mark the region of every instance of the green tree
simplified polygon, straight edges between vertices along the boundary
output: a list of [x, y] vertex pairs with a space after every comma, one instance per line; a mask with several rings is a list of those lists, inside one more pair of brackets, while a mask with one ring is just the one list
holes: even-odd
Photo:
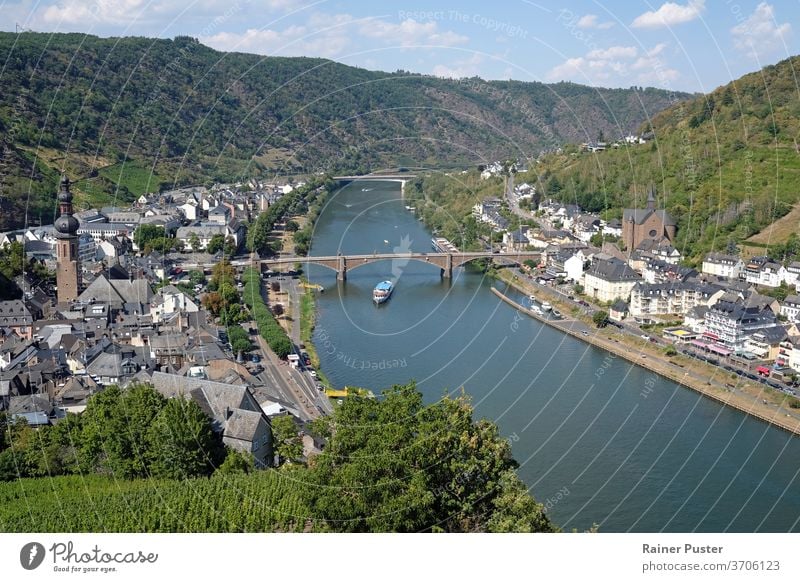
[[165, 228], [162, 226], [148, 224], [144, 224], [135, 229], [133, 240], [139, 249], [144, 249], [149, 243], [155, 239], [162, 239], [166, 237]]
[[609, 315], [607, 311], [602, 310], [598, 310], [593, 314], [592, 319], [593, 323], [599, 328], [606, 327], [609, 321]]
[[209, 254], [214, 254], [218, 252], [224, 248], [226, 240], [224, 235], [220, 234], [217, 234], [212, 236], [207, 245], [206, 250]]
[[236, 242], [232, 236], [227, 236], [224, 240], [223, 250], [223, 254], [227, 256], [232, 256], [236, 254], [237, 248]]
[[218, 468], [216, 472], [225, 475], [247, 474], [255, 471], [255, 465], [253, 456], [248, 453], [237, 451], [232, 449], [228, 449], [224, 461]]
[[289, 220], [286, 224], [285, 227], [288, 232], [295, 232], [299, 230], [300, 226], [297, 221], [293, 220]]
[[190, 248], [193, 252], [197, 252], [201, 250], [201, 242], [196, 232], [191, 232], [191, 233], [188, 239], [188, 243]]
[[154, 477], [180, 479], [210, 474], [221, 455], [221, 447], [211, 428], [210, 421], [195, 402], [181, 398], [174, 398], [169, 400], [151, 424], [147, 433], [151, 473]]
[[283, 460], [288, 460], [290, 461], [300, 459], [303, 455], [303, 444], [293, 417], [287, 415], [274, 417], [271, 420], [271, 425], [273, 436], [273, 444], [275, 453]]
[[206, 282], [206, 278], [204, 273], [200, 270], [193, 270], [189, 272], [189, 280], [192, 285], [204, 285]]
[[9, 279], [13, 279], [22, 273], [25, 263], [25, 255], [22, 243], [15, 241], [0, 248], [0, 272]]
[[444, 398], [427, 407], [412, 383], [385, 391], [381, 400], [350, 396], [335, 410], [333, 436], [309, 470], [309, 493], [313, 514], [339, 530], [384, 532], [427, 531], [477, 532], [508, 528], [517, 531], [554, 531], [541, 505], [531, 500], [523, 503], [525, 489], [514, 472], [516, 466], [507, 440], [500, 437], [497, 426], [487, 420], [473, 421], [471, 405], [466, 397]]

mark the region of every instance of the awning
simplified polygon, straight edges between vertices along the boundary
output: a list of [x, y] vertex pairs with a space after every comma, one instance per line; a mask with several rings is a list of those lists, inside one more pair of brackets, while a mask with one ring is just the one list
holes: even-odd
[[732, 352], [732, 350], [716, 345], [712, 344], [708, 345], [708, 349], [713, 352], [723, 356], [729, 356]]
[[756, 369], [756, 371], [760, 373], [768, 374], [770, 373], [770, 369], [764, 366], [758, 366]]
[[707, 342], [705, 342], [698, 340], [692, 340], [690, 343], [695, 346], [702, 348], [707, 349], [709, 345]]

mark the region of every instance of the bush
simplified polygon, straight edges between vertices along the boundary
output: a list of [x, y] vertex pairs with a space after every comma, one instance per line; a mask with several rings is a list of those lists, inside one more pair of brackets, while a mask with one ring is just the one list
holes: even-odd
[[601, 310], [594, 313], [592, 317], [592, 320], [596, 327], [601, 328], [605, 327], [608, 324], [609, 318], [608, 312]]

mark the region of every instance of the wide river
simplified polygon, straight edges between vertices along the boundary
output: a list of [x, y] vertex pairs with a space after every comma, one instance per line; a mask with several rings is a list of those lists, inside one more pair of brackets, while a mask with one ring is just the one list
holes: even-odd
[[[739, 531], [800, 531], [800, 438], [712, 402], [691, 391], [523, 316], [489, 292], [493, 281], [480, 274], [458, 268], [452, 281], [440, 278], [439, 269], [416, 261], [389, 260], [352, 269], [345, 284], [337, 283], [333, 271], [309, 265], [309, 277], [326, 288], [318, 297], [318, 322], [314, 335], [324, 371], [335, 386], [363, 386], [378, 391], [413, 379], [429, 401], [465, 390], [472, 398], [477, 417], [492, 419], [511, 442], [521, 477], [539, 502], [545, 503], [552, 519], [565, 530], [584, 530], [597, 523], [602, 531]], [[352, 182], [332, 196], [317, 224], [311, 254], [415, 252], [431, 252], [431, 233], [405, 209], [398, 182]], [[378, 307], [370, 301], [374, 285], [385, 278], [395, 281], [395, 292], [388, 302]]]

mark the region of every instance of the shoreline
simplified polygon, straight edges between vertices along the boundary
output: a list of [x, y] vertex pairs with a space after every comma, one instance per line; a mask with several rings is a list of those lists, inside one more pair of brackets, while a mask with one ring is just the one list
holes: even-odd
[[[691, 371], [701, 377], [691, 377], [684, 367], [648, 350], [646, 355], [643, 350], [634, 351], [624, 344], [606, 335], [612, 330], [596, 330], [594, 334], [586, 336], [571, 328], [578, 319], [567, 316], [562, 320], [549, 320], [532, 312], [492, 286], [492, 292], [502, 300], [521, 312], [552, 328], [593, 346], [604, 350], [631, 363], [694, 391], [723, 405], [729, 407], [786, 431], [795, 436], [800, 436], [800, 417], [788, 414], [794, 410], [764, 402], [764, 394], [750, 394], [728, 383], [722, 383], [714, 374], [708, 375], [703, 367], [694, 364]], [[501, 277], [499, 279], [518, 291], [527, 295], [533, 293], [536, 289], [525, 289], [516, 281]], [[759, 391], [763, 393], [766, 387], [759, 387]]]

